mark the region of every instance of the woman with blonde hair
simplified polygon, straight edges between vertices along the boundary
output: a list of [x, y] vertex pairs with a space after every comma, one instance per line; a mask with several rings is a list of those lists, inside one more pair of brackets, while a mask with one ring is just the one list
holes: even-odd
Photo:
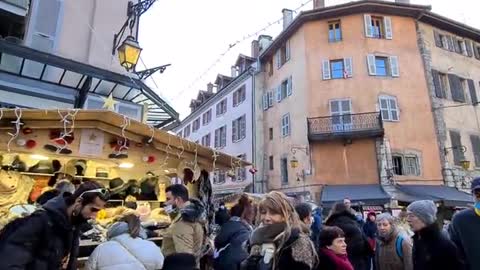
[[260, 226], [253, 232], [249, 242], [250, 256], [243, 262], [241, 270], [261, 270], [265, 269], [272, 270], [310, 270], [316, 267], [317, 257], [314, 246], [309, 237], [302, 232], [301, 222], [292, 204], [284, 194], [276, 191], [272, 191], [265, 196], [259, 204], [259, 216]]

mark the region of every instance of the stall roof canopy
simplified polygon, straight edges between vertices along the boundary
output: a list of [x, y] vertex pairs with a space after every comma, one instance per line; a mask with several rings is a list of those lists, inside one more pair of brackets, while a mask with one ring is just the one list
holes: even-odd
[[387, 203], [390, 201], [390, 197], [384, 190], [381, 185], [377, 184], [371, 185], [327, 185], [323, 188], [321, 200], [324, 206], [328, 206], [341, 201], [345, 198], [349, 198], [353, 204], [374, 205], [382, 205]]
[[473, 203], [473, 199], [471, 195], [467, 193], [460, 191], [454, 187], [450, 187], [441, 185], [396, 185], [396, 188], [402, 193], [406, 194], [408, 197], [399, 196], [397, 199], [400, 201], [405, 201], [410, 202], [416, 200], [432, 200], [436, 202], [443, 202], [447, 206], [466, 206]]

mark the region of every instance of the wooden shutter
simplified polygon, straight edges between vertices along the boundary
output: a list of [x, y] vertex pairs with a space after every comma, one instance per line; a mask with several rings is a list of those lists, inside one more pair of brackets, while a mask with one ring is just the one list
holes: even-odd
[[460, 53], [462, 52], [460, 47], [458, 43], [460, 41], [456, 38], [452, 37], [453, 44], [454, 48], [454, 50], [456, 53]]
[[399, 77], [398, 56], [390, 56], [390, 64], [391, 76], [394, 77]]
[[437, 98], [444, 98], [446, 97], [444, 89], [441, 88], [441, 86], [439, 72], [435, 70], [431, 70], [432, 76], [433, 81], [435, 90], [435, 94]]
[[276, 88], [276, 99], [279, 104], [282, 101], [281, 84]]
[[292, 76], [290, 76], [287, 81], [287, 96], [291, 96], [292, 94]]
[[380, 97], [379, 100], [380, 110], [382, 118], [382, 120], [386, 121], [390, 121], [392, 120], [390, 116], [389, 105], [388, 97]]
[[451, 91], [452, 97], [453, 100], [459, 102], [465, 102], [465, 97], [462, 84], [459, 77], [453, 74], [448, 74], [448, 77]]
[[477, 104], [478, 102], [478, 100], [475, 87], [474, 81], [470, 79], [468, 79], [467, 82], [468, 82], [468, 86], [471, 100], [472, 104]]
[[435, 42], [436, 46], [441, 48], [443, 47], [441, 38], [439, 33], [435, 30], [433, 30]]
[[222, 132], [221, 133], [221, 146], [224, 147], [226, 146], [226, 137], [227, 133], [226, 126], [225, 126], [221, 128], [221, 131], [224, 131]]
[[286, 49], [286, 61], [289, 61], [291, 56], [290, 45], [290, 40], [287, 40], [286, 45], [285, 43]]
[[385, 38], [391, 40], [393, 37], [393, 33], [391, 17], [384, 17], [384, 22], [385, 34]]
[[473, 51], [472, 42], [469, 40], [465, 40], [465, 46], [466, 48], [467, 56], [472, 57], [473, 55]]
[[452, 36], [446, 35], [447, 42], [448, 48], [451, 51], [455, 51], [454, 43], [453, 40]]
[[468, 54], [466, 46], [466, 40], [463, 40], [462, 44], [461, 42], [461, 53], [466, 56], [468, 56]]
[[281, 55], [280, 50], [277, 50], [276, 54], [275, 55], [276, 62], [277, 68], [278, 69], [280, 69], [281, 65]]
[[240, 138], [242, 139], [246, 137], [246, 117], [245, 115], [241, 117], [239, 126], [240, 130]]
[[216, 129], [215, 132], [214, 143], [214, 147], [217, 148], [219, 147], [220, 137], [220, 129]]
[[268, 94], [264, 94], [263, 97], [263, 110], [267, 110], [268, 108], [268, 104], [269, 106], [268, 101]]
[[353, 62], [351, 57], [347, 57], [349, 58], [344, 58], [344, 65], [345, 73], [346, 77], [350, 78], [353, 77]]
[[322, 63], [322, 68], [323, 80], [327, 80], [331, 79], [330, 65], [330, 61], [328, 60], [323, 60]]
[[465, 159], [463, 151], [460, 149], [462, 145], [461, 140], [461, 136], [459, 132], [455, 131], [451, 131], [450, 130], [449, 135], [450, 133], [451, 147], [454, 147], [454, 149], [452, 149], [454, 160], [454, 164], [457, 165], [461, 165], [461, 161]]
[[475, 165], [475, 167], [480, 167], [480, 137], [476, 135], [471, 135], [470, 138], [472, 146], [472, 151], [474, 155]]
[[476, 59], [480, 59], [480, 52], [477, 44], [473, 44], [473, 52]]
[[376, 75], [376, 68], [375, 59], [375, 55], [372, 54], [368, 54], [367, 57], [367, 62], [369, 75]]
[[239, 131], [238, 129], [239, 119], [232, 121], [232, 142], [234, 142], [238, 140], [237, 131]]
[[367, 14], [364, 14], [364, 20], [365, 36], [368, 37], [373, 37], [372, 29], [371, 25], [372, 25], [371, 19], [371, 15]]

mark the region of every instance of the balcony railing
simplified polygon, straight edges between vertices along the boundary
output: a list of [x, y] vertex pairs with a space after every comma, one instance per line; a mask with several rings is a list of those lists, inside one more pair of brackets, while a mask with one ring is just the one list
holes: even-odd
[[308, 118], [308, 131], [309, 139], [314, 141], [318, 140], [350, 139], [357, 138], [376, 137], [383, 136], [384, 132], [383, 123], [379, 112], [374, 112], [372, 113], [346, 114], [340, 115], [334, 115], [326, 117]]

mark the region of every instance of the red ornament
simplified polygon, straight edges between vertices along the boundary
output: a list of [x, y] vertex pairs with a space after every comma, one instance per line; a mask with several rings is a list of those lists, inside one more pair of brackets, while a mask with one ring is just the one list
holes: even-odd
[[25, 147], [28, 149], [32, 149], [36, 147], [37, 144], [35, 140], [27, 140]]
[[26, 135], [34, 133], [32, 132], [34, 131], [30, 128], [26, 127], [22, 129], [23, 134]]
[[154, 163], [156, 160], [155, 156], [152, 155], [148, 156], [147, 164], [148, 163]]
[[258, 172], [259, 171], [255, 168], [250, 168], [249, 171], [251, 174], [254, 174]]

